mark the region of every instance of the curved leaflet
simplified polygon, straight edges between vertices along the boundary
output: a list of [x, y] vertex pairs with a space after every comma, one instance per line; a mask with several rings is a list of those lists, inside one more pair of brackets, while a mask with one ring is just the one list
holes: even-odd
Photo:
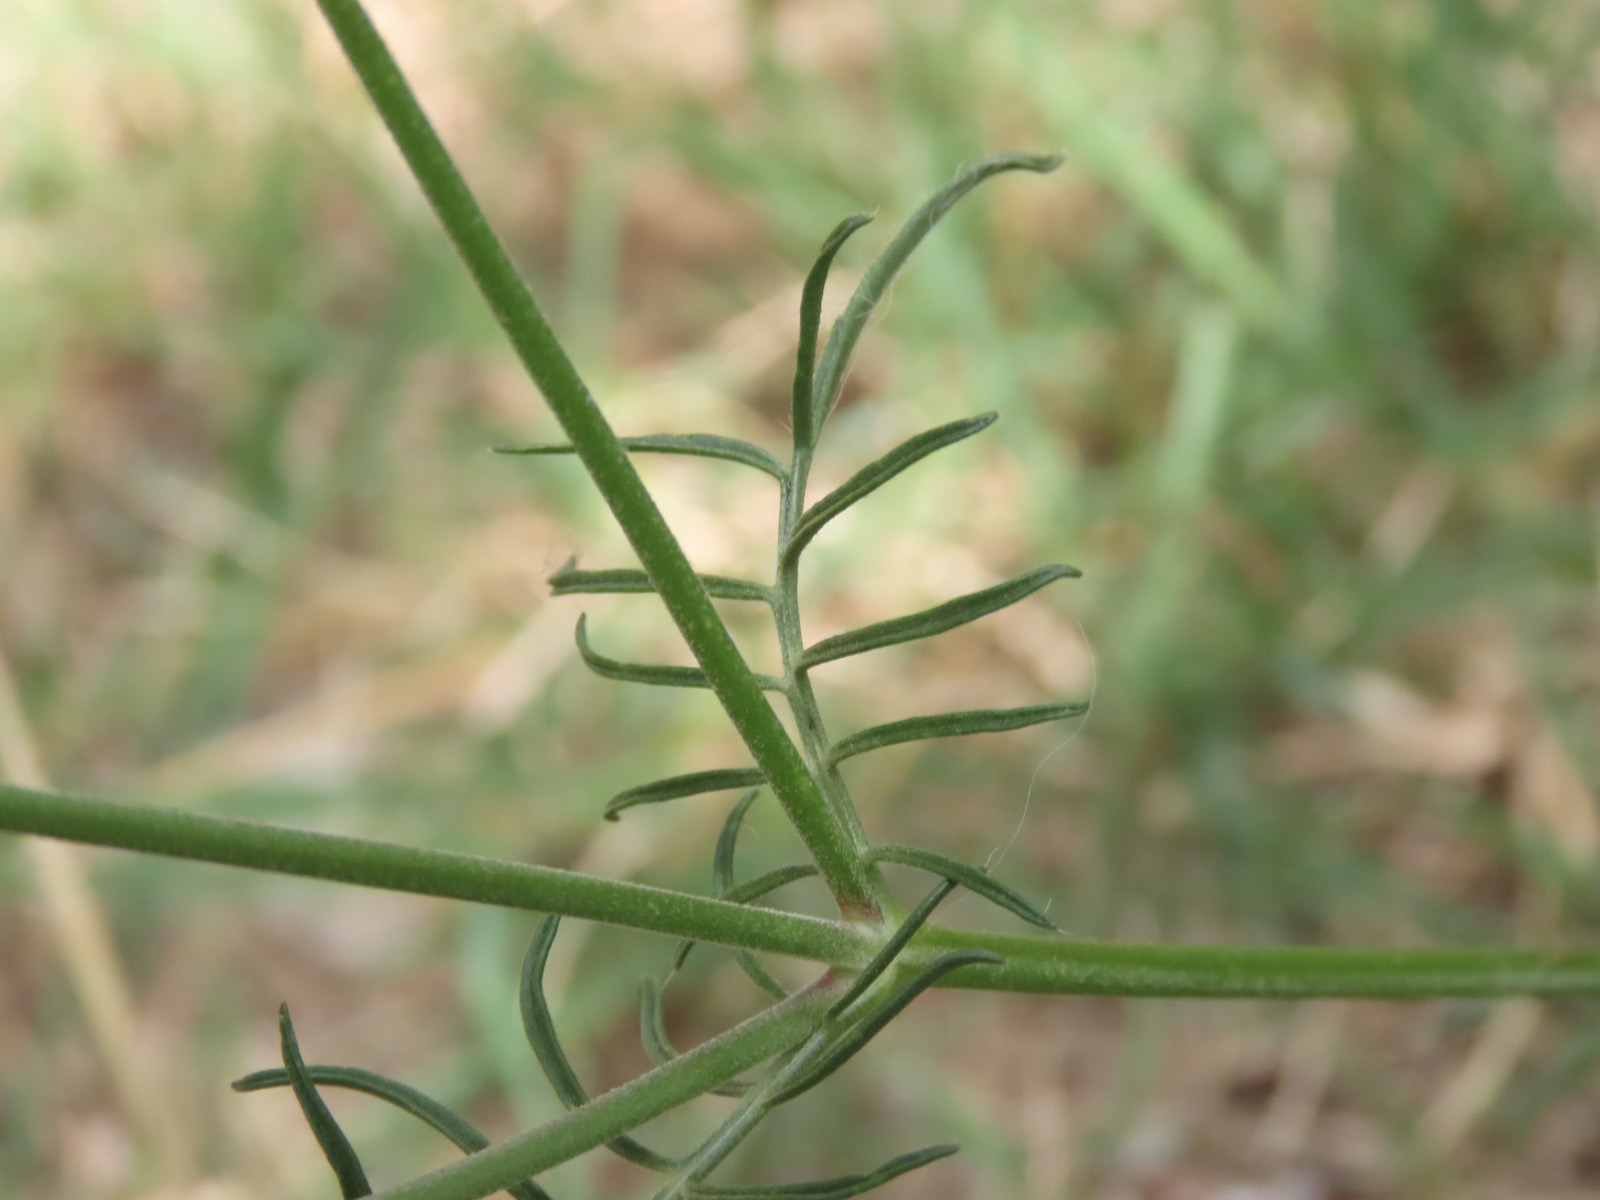
[[[568, 1108], [580, 1108], [590, 1100], [560, 1045], [542, 986], [543, 973], [559, 926], [559, 917], [546, 917], [538, 928], [524, 960], [519, 989], [520, 1008], [526, 1036], [554, 1091]], [[681, 1161], [658, 1153], [626, 1134], [606, 1142], [607, 1147], [624, 1159], [651, 1170], [669, 1173], [681, 1167]]]
[[796, 663], [797, 669], [807, 669], [835, 660], [879, 648], [936, 635], [973, 621], [1016, 603], [1051, 583], [1063, 578], [1081, 577], [1079, 569], [1063, 564], [1056, 564], [1034, 570], [998, 585], [960, 597], [914, 614], [877, 623], [825, 639], [807, 648]]
[[1056, 931], [1056, 927], [1046, 914], [1012, 889], [1002, 884], [980, 868], [938, 853], [918, 847], [888, 845], [875, 847], [868, 853], [871, 860], [915, 867], [957, 882], [963, 887], [1011, 912], [1028, 923], [1047, 930]]
[[809, 445], [814, 445], [836, 398], [856, 346], [872, 314], [892, 282], [921, 241], [963, 196], [992, 176], [1009, 170], [1052, 171], [1063, 161], [1060, 156], [1011, 153], [995, 156], [980, 162], [933, 194], [907, 221], [865, 273], [839, 319], [833, 325], [819, 363], [812, 392], [812, 418], [804, 424], [810, 435]]
[[[788, 478], [785, 468], [772, 454], [760, 447], [740, 440], [712, 434], [656, 434], [618, 438], [619, 445], [631, 452], [650, 452], [720, 459], [755, 468], [783, 482]], [[576, 448], [569, 444], [537, 444], [521, 446], [499, 446], [494, 448], [495, 453], [518, 456], [547, 456], [576, 454]]]
[[303, 1114], [338, 1181], [344, 1200], [352, 1200], [370, 1195], [372, 1190], [355, 1150], [318, 1093], [301, 1057], [287, 1004], [281, 1004], [279, 1014], [280, 1044], [285, 1073]]
[[604, 810], [604, 818], [615, 822], [623, 811], [634, 806], [657, 803], [699, 794], [741, 788], [758, 787], [765, 782], [763, 774], [757, 768], [724, 768], [692, 773], [659, 780], [624, 790], [611, 798]]
[[860, 470], [844, 483], [805, 511], [783, 548], [783, 559], [793, 562], [827, 522], [907, 469], [938, 450], [982, 431], [998, 419], [998, 413], [988, 412], [979, 416], [949, 423], [915, 436]]
[[[577, 648], [586, 665], [598, 675], [611, 679], [657, 686], [692, 688], [711, 688], [710, 680], [702, 668], [630, 663], [604, 656], [593, 650], [588, 642], [585, 614], [578, 619], [575, 633]], [[763, 690], [783, 692], [787, 688], [783, 681], [771, 676], [756, 674], [754, 678]]]
[[813, 391], [821, 310], [827, 277], [837, 253], [852, 234], [872, 220], [870, 214], [855, 214], [840, 222], [828, 235], [803, 286], [792, 407], [793, 441], [798, 448], [814, 445], [815, 438], [811, 425], [814, 410]]
[[[733, 876], [734, 854], [738, 835], [747, 812], [759, 795], [759, 790], [752, 790], [744, 795], [728, 816], [719, 835], [713, 858], [713, 894], [720, 899], [726, 899], [734, 887]], [[783, 999], [788, 993], [782, 984], [764, 968], [750, 951], [741, 948], [734, 951], [736, 961], [753, 983], [774, 999]]]
[[[548, 579], [552, 596], [587, 594], [658, 594], [655, 585], [643, 570], [635, 568], [584, 570], [578, 568], [573, 557]], [[761, 583], [722, 576], [701, 574], [699, 578], [712, 598], [772, 603], [772, 590]]]
[[1071, 702], [992, 710], [974, 710], [915, 717], [871, 727], [840, 739], [829, 752], [829, 762], [835, 764], [857, 755], [905, 742], [988, 732], [1002, 732], [1083, 715], [1088, 709], [1087, 702]]
[[[417, 1118], [447, 1138], [465, 1153], [473, 1153], [489, 1145], [491, 1141], [475, 1127], [448, 1108], [412, 1087], [361, 1068], [311, 1064], [303, 1069], [312, 1084], [357, 1091], [385, 1101]], [[286, 1069], [269, 1069], [249, 1074], [231, 1083], [233, 1090], [244, 1093], [292, 1084], [291, 1077]], [[516, 1200], [549, 1200], [548, 1194], [532, 1180], [510, 1185], [506, 1190]]]
[[1000, 965], [1006, 960], [1000, 955], [985, 950], [961, 950], [943, 955], [895, 992], [876, 1009], [854, 1026], [820, 1058], [810, 1071], [779, 1095], [775, 1103], [784, 1103], [807, 1091], [844, 1065], [920, 994], [945, 975], [964, 966], [983, 964]]

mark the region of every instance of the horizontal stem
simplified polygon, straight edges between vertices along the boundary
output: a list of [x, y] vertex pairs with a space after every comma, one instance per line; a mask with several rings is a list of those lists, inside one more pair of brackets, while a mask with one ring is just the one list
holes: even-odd
[[[707, 942], [775, 953], [859, 970], [880, 943], [859, 927], [540, 866], [303, 831], [168, 809], [32, 791], [0, 783], [0, 830], [313, 878], [591, 919]], [[1003, 955], [1005, 964], [961, 969], [940, 984], [1017, 992], [1230, 998], [1541, 996], [1600, 995], [1600, 950], [1562, 951], [1132, 944], [928, 928], [917, 937], [903, 959], [910, 965], [925, 963], [950, 950], [983, 949]]]
[[0, 782], [0, 831], [31, 834], [217, 864], [594, 920], [681, 937], [835, 963], [865, 963], [875, 947], [867, 937], [843, 924], [627, 882], [608, 880], [550, 867], [275, 826], [172, 809], [31, 791]]
[[1001, 954], [1004, 964], [959, 970], [942, 985], [1017, 992], [1158, 997], [1302, 999], [1335, 997], [1415, 999], [1517, 995], [1560, 996], [1600, 996], [1600, 950], [1549, 952], [1506, 949], [1375, 948], [1316, 946], [1114, 943], [1041, 936], [977, 933], [932, 926], [914, 942], [907, 963], [922, 963], [952, 950], [976, 948]]

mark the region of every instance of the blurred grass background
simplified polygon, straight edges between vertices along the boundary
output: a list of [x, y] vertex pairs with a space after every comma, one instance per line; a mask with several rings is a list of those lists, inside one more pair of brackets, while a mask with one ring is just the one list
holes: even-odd
[[[1072, 561], [1086, 576], [957, 635], [824, 668], [818, 680], [835, 731], [922, 711], [1096, 693], [1082, 726], [882, 752], [850, 766], [873, 835], [988, 859], [1078, 935], [1148, 939], [1559, 946], [1591, 942], [1599, 904], [1600, 706], [1600, 12], [1578, 0], [1101, 0], [1089, 4], [687, 0], [393, 0], [374, 13], [620, 431], [718, 430], [782, 450], [799, 282], [822, 235], [850, 211], [880, 213], [842, 258], [834, 300], [903, 215], [966, 162], [1002, 149], [1062, 150], [1060, 172], [987, 184], [925, 244], [864, 347], [817, 469], [819, 490], [914, 431], [992, 406], [1004, 420], [875, 498], [816, 545], [807, 573], [811, 637], [922, 607], [1045, 561]], [[706, 889], [721, 797], [598, 821], [610, 793], [657, 775], [742, 761], [709, 696], [636, 690], [587, 677], [570, 647], [577, 602], [548, 600], [541, 580], [575, 552], [587, 566], [626, 565], [626, 549], [574, 464], [490, 458], [486, 446], [555, 435], [309, 4], [277, 0], [11, 0], [0, 13], [0, 631], [20, 702], [0, 759], [16, 775], [30, 742], [59, 786]], [[897, 1197], [1580, 1197], [1600, 1186], [1600, 1008], [1593, 1004], [1174, 1004], [942, 994], [927, 997], [836, 1085], [773, 1120], [727, 1177], [779, 1181], [855, 1169], [930, 1140], [962, 1140], [965, 1153], [888, 1189]], [[0, 850], [0, 1196], [223, 1200], [328, 1195], [326, 1172], [286, 1095], [233, 1097], [225, 1081], [276, 1060], [275, 1005], [291, 1002], [307, 1056], [395, 1073], [503, 1135], [554, 1110], [515, 1020], [515, 977], [531, 918], [116, 855], [84, 852], [140, 1027], [142, 1116], [118, 1099], [68, 980], [32, 859]], [[632, 989], [672, 954], [660, 940], [575, 927], [559, 947], [554, 993], [581, 1072], [595, 1091], [641, 1071]], [[703, 569], [766, 576], [774, 521], [771, 483], [714, 463], [640, 462]], [[708, 954], [669, 994], [679, 1043], [711, 1034], [757, 1002], [720, 955]], [[440, 1161], [445, 1152], [373, 1102], [334, 1100], [380, 1180]], [[685, 661], [650, 599], [588, 603], [605, 652]], [[596, 1155], [551, 1179], [557, 1195], [646, 1195], [638, 1172]], [[758, 807], [742, 850], [748, 872], [794, 855], [779, 820]], [[665, 1142], [711, 1120], [711, 1102], [662, 1125]], [[752, 659], [775, 651], [745, 624]]]

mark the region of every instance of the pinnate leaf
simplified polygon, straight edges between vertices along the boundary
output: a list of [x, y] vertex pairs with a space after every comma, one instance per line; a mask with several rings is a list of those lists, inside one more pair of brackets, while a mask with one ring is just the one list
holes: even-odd
[[[580, 594], [655, 594], [655, 584], [643, 570], [635, 568], [584, 570], [576, 568], [576, 559], [571, 559], [548, 579], [553, 597]], [[767, 586], [756, 582], [715, 575], [700, 575], [701, 582], [712, 597], [720, 599], [770, 602], [773, 594]]]
[[[487, 1147], [491, 1141], [475, 1127], [445, 1106], [409, 1085], [360, 1068], [325, 1065], [305, 1066], [305, 1073], [314, 1085], [336, 1087], [361, 1092], [383, 1100], [420, 1119], [469, 1154]], [[237, 1092], [249, 1092], [292, 1084], [288, 1070], [275, 1068], [252, 1073], [234, 1081], [232, 1087]], [[549, 1200], [548, 1193], [529, 1180], [507, 1186], [506, 1191], [517, 1200]]]
[[336, 1177], [344, 1200], [368, 1196], [372, 1190], [355, 1150], [318, 1093], [301, 1057], [287, 1004], [281, 1004], [279, 1014], [280, 1043], [285, 1072], [304, 1116]]
[[877, 623], [825, 639], [807, 648], [799, 657], [797, 667], [804, 669], [841, 658], [888, 646], [939, 634], [1014, 604], [1056, 580], [1082, 575], [1078, 569], [1064, 564], [1055, 564], [1031, 571], [998, 585], [966, 595], [914, 614]]
[[[618, 438], [622, 448], [632, 452], [651, 452], [721, 459], [756, 468], [783, 482], [788, 478], [785, 468], [771, 453], [756, 445], [739, 440], [711, 434], [657, 434]], [[495, 447], [495, 453], [526, 456], [568, 455], [577, 453], [575, 447], [569, 444], [538, 444], [532, 445]]]
[[784, 1103], [808, 1090], [838, 1069], [859, 1051], [919, 995], [945, 975], [962, 967], [981, 964], [998, 965], [1004, 962], [1003, 956], [985, 950], [960, 950], [943, 955], [890, 995], [882, 1004], [845, 1033], [817, 1062], [812, 1068], [779, 1096], [776, 1103]]
[[721, 898], [737, 903], [746, 903], [758, 899], [783, 886], [799, 880], [816, 876], [819, 870], [812, 864], [796, 864], [774, 869], [762, 875], [730, 888]]
[[[607, 657], [593, 650], [588, 640], [585, 615], [579, 618], [576, 629], [576, 642], [580, 655], [587, 666], [598, 675], [611, 679], [657, 686], [693, 688], [711, 688], [710, 681], [702, 669], [694, 667], [631, 663]], [[758, 673], [755, 677], [762, 690], [786, 691], [784, 681]]]
[[980, 432], [998, 419], [998, 413], [990, 412], [947, 424], [914, 436], [857, 472], [837, 488], [808, 508], [796, 525], [783, 551], [786, 560], [793, 561], [826, 523], [924, 458], [940, 449]]
[[617, 794], [606, 805], [604, 815], [607, 820], [617, 821], [621, 812], [638, 805], [658, 803], [689, 796], [761, 785], [766, 780], [758, 768], [724, 768], [691, 773], [659, 780], [631, 788]]
[[871, 848], [868, 857], [874, 861], [912, 866], [953, 880], [974, 893], [1006, 909], [1029, 923], [1041, 928], [1054, 931], [1056, 927], [1046, 914], [1012, 889], [1001, 883], [981, 868], [941, 854], [918, 847], [888, 845]]
[[1088, 709], [1088, 702], [1068, 702], [992, 710], [974, 710], [915, 717], [871, 727], [840, 739], [829, 752], [829, 761], [835, 764], [857, 755], [901, 743], [988, 732], [1002, 732], [1083, 715]]
[[871, 986], [889, 967], [930, 916], [935, 908], [956, 887], [956, 880], [946, 877], [936, 886], [901, 924], [860, 973], [845, 994], [830, 1007], [828, 1015], [835, 1018], [842, 1016]]
[[[553, 1090], [568, 1108], [579, 1108], [590, 1100], [560, 1044], [542, 984], [545, 967], [559, 927], [559, 917], [549, 916], [539, 925], [523, 963], [519, 992], [520, 1005], [525, 1034]], [[682, 1166], [680, 1161], [658, 1153], [626, 1134], [607, 1142], [608, 1148], [624, 1159], [651, 1170], [670, 1172]]]
[[708, 1200], [846, 1200], [882, 1186], [900, 1175], [956, 1153], [959, 1147], [946, 1143], [901, 1155], [870, 1172], [811, 1182], [750, 1187], [698, 1184], [690, 1188], [690, 1195], [704, 1197]]
[[812, 391], [813, 417], [805, 423], [814, 446], [841, 386], [854, 350], [873, 312], [915, 248], [959, 200], [980, 183], [1001, 172], [1020, 169], [1038, 172], [1050, 172], [1063, 161], [1057, 155], [1010, 154], [998, 155], [977, 164], [932, 195], [910, 218], [867, 270], [843, 312], [833, 326], [819, 362]]
[[802, 293], [797, 363], [793, 389], [792, 419], [794, 442], [797, 447], [810, 447], [815, 440], [811, 426], [814, 411], [813, 390], [821, 312], [827, 277], [834, 259], [848, 238], [873, 218], [868, 214], [856, 214], [840, 222], [825, 239], [814, 264], [806, 279]]

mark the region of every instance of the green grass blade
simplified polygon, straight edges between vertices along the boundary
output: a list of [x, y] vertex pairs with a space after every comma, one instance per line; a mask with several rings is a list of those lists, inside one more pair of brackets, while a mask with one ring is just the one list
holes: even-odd
[[[657, 686], [688, 688], [709, 688], [713, 686], [706, 672], [701, 668], [651, 664], [630, 663], [605, 656], [593, 650], [588, 640], [585, 615], [579, 617], [575, 633], [577, 648], [585, 664], [598, 675], [613, 680]], [[752, 676], [763, 690], [783, 692], [787, 688], [783, 681], [772, 676], [759, 674]]]
[[870, 856], [874, 861], [911, 866], [942, 876], [1009, 911], [1032, 925], [1052, 931], [1057, 929], [1046, 914], [1013, 890], [1002, 884], [980, 868], [923, 848], [893, 845], [873, 847]]
[[948, 876], [938, 883], [900, 925], [854, 981], [846, 993], [829, 1008], [828, 1015], [831, 1019], [841, 1017], [891, 965], [918, 930], [924, 925], [936, 907], [956, 886], [956, 878]]
[[[658, 453], [719, 459], [755, 468], [783, 482], [787, 480], [787, 470], [771, 453], [756, 445], [740, 440], [712, 434], [656, 434], [640, 436], [622, 437], [617, 439], [624, 450], [637, 453]], [[576, 446], [568, 444], [535, 444], [531, 445], [510, 445], [494, 447], [494, 453], [517, 456], [551, 456], [577, 454]]]
[[[388, 1102], [420, 1120], [448, 1139], [465, 1153], [473, 1153], [491, 1144], [489, 1139], [474, 1126], [445, 1106], [409, 1085], [360, 1068], [324, 1065], [305, 1066], [305, 1073], [313, 1084], [357, 1091]], [[231, 1085], [234, 1091], [244, 1093], [293, 1084], [287, 1069], [276, 1068], [252, 1073], [234, 1081]], [[549, 1200], [548, 1193], [529, 1179], [504, 1189], [516, 1200]]]
[[281, 1050], [286, 1074], [302, 1112], [338, 1181], [344, 1200], [369, 1196], [372, 1190], [355, 1150], [333, 1117], [308, 1074], [299, 1050], [287, 1003], [280, 1005], [279, 1020]]
[[766, 781], [757, 768], [727, 768], [702, 771], [668, 778], [631, 788], [617, 794], [606, 805], [604, 815], [607, 820], [617, 821], [621, 812], [638, 805], [659, 803], [689, 796], [761, 785]]
[[[524, 1028], [528, 1041], [558, 1098], [571, 1110], [589, 1104], [589, 1097], [562, 1049], [543, 990], [542, 981], [549, 954], [559, 927], [559, 917], [551, 916], [541, 923], [525, 956], [519, 987], [519, 1000]], [[607, 1147], [624, 1159], [651, 1170], [666, 1172], [677, 1170], [682, 1162], [652, 1150], [625, 1133], [606, 1142]]]
[[[595, 570], [581, 570], [576, 567], [576, 558], [571, 560], [547, 579], [553, 596], [588, 594], [656, 594], [655, 585], [644, 571], [634, 568]], [[759, 583], [722, 576], [701, 574], [700, 579], [710, 597], [721, 599], [753, 601], [770, 603], [772, 598], [771, 588]]]
[[1020, 22], [1010, 22], [1008, 33], [1016, 59], [1014, 66], [1045, 113], [1066, 140], [1075, 163], [1101, 179], [1148, 222], [1195, 275], [1220, 291], [1255, 327], [1278, 332], [1292, 321], [1296, 309], [1273, 272], [1251, 251], [1221, 206], [1152, 143], [1132, 133], [1047, 46], [1039, 43]]
[[1040, 568], [993, 587], [969, 594], [914, 614], [877, 623], [825, 639], [807, 648], [799, 658], [797, 668], [806, 669], [831, 661], [876, 649], [936, 635], [973, 621], [1016, 603], [1056, 580], [1081, 576], [1079, 569], [1063, 564]]
[[813, 390], [821, 312], [827, 277], [834, 259], [848, 237], [873, 219], [869, 214], [856, 214], [840, 222], [825, 239], [803, 287], [800, 314], [800, 324], [792, 407], [793, 440], [797, 450], [810, 447], [816, 442], [811, 425], [814, 410]]
[[783, 557], [792, 563], [826, 523], [915, 464], [938, 450], [982, 431], [998, 419], [998, 413], [990, 412], [976, 417], [953, 422], [915, 436], [863, 468], [807, 510], [797, 523], [783, 550]]
[[901, 1175], [956, 1153], [959, 1147], [949, 1144], [942, 1144], [901, 1155], [870, 1172], [811, 1182], [760, 1186], [754, 1188], [700, 1184], [691, 1189], [690, 1195], [712, 1200], [846, 1200], [882, 1186]]
[[840, 739], [830, 751], [830, 761], [835, 764], [860, 754], [906, 742], [989, 732], [1002, 732], [1083, 715], [1088, 709], [1088, 702], [1070, 702], [991, 710], [974, 710], [915, 717], [871, 727]]
[[786, 1103], [808, 1090], [836, 1071], [862, 1049], [918, 996], [944, 976], [962, 967], [981, 965], [999, 965], [1004, 961], [1001, 956], [983, 950], [951, 951], [940, 957], [899, 988], [830, 1047], [802, 1077], [781, 1093], [774, 1104]]
[[811, 435], [809, 445], [815, 445], [841, 386], [855, 348], [871, 316], [894, 279], [918, 245], [960, 199], [978, 185], [997, 174], [1011, 170], [1052, 171], [1062, 162], [1058, 155], [1003, 154], [980, 162], [937, 191], [911, 216], [874, 263], [867, 270], [839, 319], [834, 323], [817, 368], [812, 394], [812, 418], [806, 423]]

